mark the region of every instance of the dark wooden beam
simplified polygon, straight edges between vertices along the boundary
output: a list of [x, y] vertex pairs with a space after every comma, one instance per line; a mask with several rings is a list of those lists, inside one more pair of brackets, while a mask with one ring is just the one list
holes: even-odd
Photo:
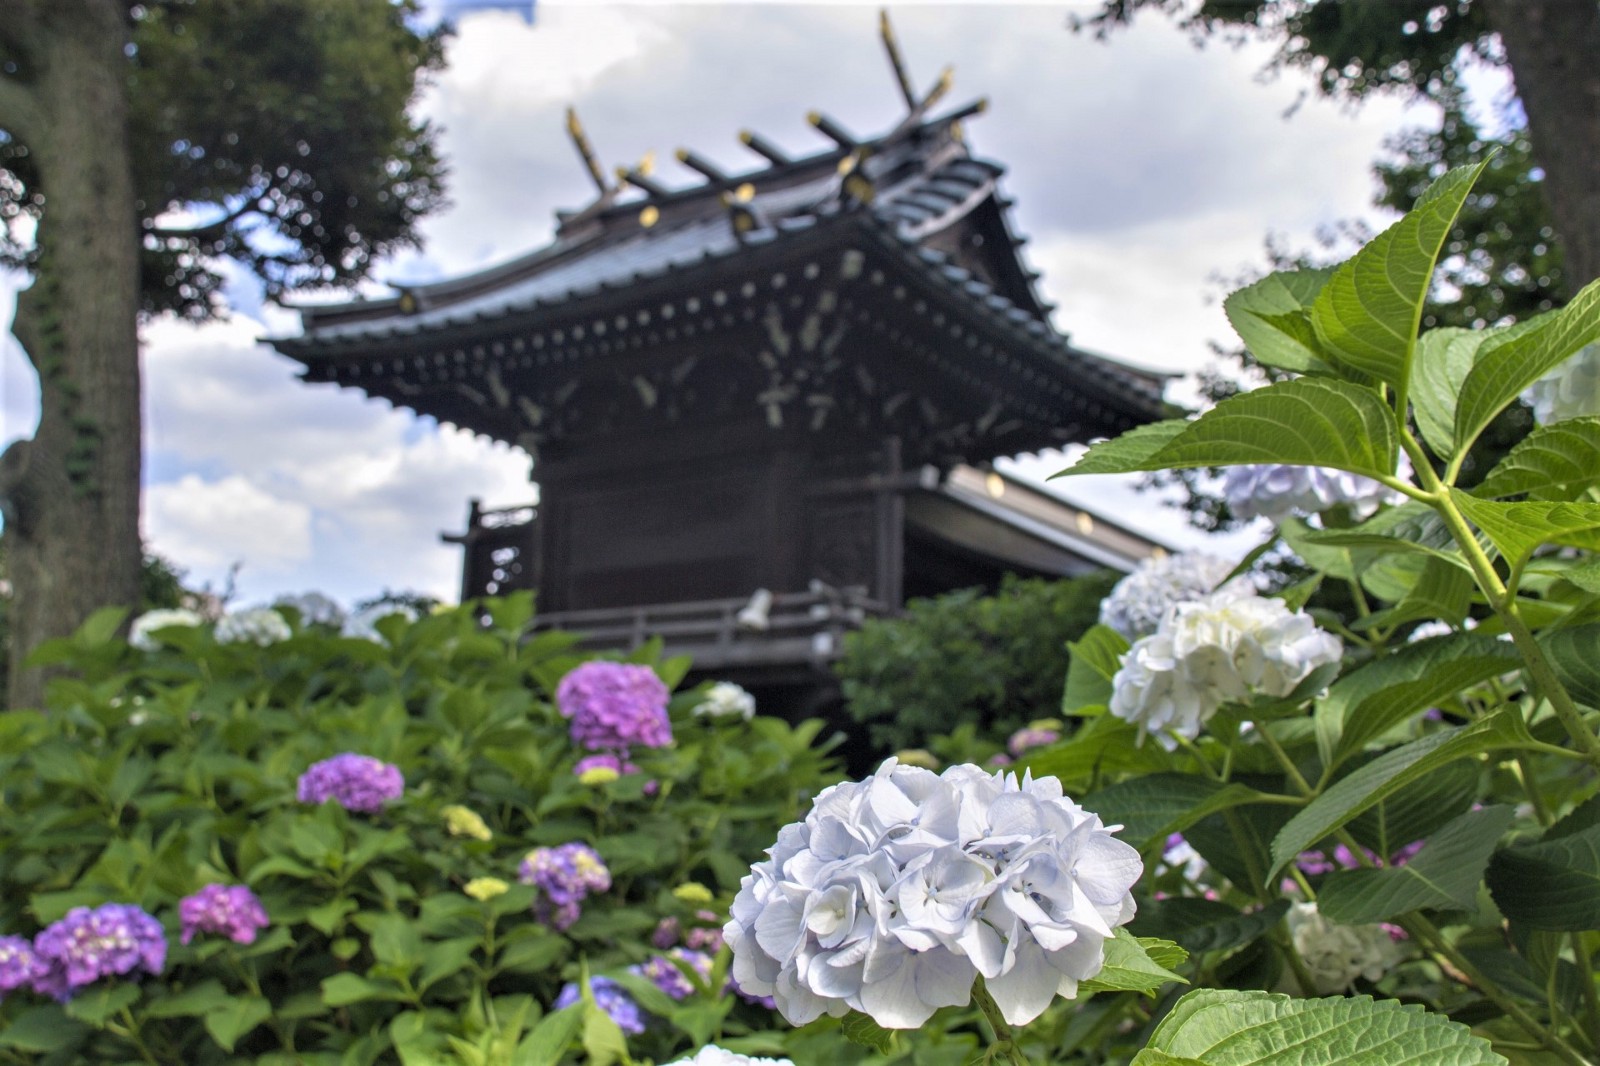
[[728, 175], [714, 164], [688, 149], [679, 148], [676, 153], [676, 158], [684, 165], [706, 177], [711, 183], [722, 184], [728, 182]]
[[791, 162], [790, 158], [780, 149], [759, 135], [749, 131], [742, 131], [739, 135], [739, 139], [743, 144], [775, 165], [782, 166]]
[[819, 112], [813, 111], [808, 114], [807, 119], [810, 124], [841, 147], [848, 150], [853, 150], [859, 146], [859, 140], [842, 128], [838, 123]]

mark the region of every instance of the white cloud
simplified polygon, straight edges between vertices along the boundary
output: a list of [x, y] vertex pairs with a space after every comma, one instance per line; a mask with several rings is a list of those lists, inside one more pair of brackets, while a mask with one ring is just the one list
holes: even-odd
[[193, 473], [171, 483], [152, 486], [145, 492], [145, 526], [149, 543], [156, 552], [212, 577], [237, 562], [251, 570], [281, 577], [311, 558], [311, 509], [304, 504], [274, 496], [237, 473], [209, 483]]

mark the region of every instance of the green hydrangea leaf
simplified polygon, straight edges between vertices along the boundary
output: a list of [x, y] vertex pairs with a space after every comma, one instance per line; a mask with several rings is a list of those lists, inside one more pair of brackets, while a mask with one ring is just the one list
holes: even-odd
[[1542, 841], [1505, 848], [1492, 856], [1486, 879], [1495, 903], [1508, 919], [1541, 931], [1583, 931], [1600, 929], [1600, 825], [1595, 821], [1600, 802], [1592, 799], [1546, 831]]
[[1331, 372], [1330, 368], [1317, 351], [1317, 340], [1308, 315], [1309, 308], [1335, 270], [1331, 267], [1277, 272], [1229, 295], [1224, 302], [1224, 312], [1254, 358], [1262, 364], [1296, 372]]
[[1119, 633], [1108, 626], [1097, 624], [1089, 629], [1080, 639], [1067, 645], [1070, 657], [1062, 704], [1063, 713], [1070, 714], [1085, 706], [1108, 704], [1112, 693], [1112, 681], [1120, 666], [1121, 658], [1129, 649], [1129, 642]]
[[[1215, 1066], [1393, 1066], [1400, 1063], [1434, 1066], [1505, 1066], [1506, 1060], [1465, 1026], [1416, 1005], [1364, 997], [1301, 999], [1267, 992], [1201, 989], [1187, 993], [1153, 1031], [1146, 1050]], [[1134, 1066], [1162, 1063], [1160, 1059], [1135, 1057]]]
[[1589, 707], [1600, 709], [1600, 656], [1596, 656], [1596, 649], [1600, 647], [1600, 624], [1593, 623], [1554, 630], [1540, 636], [1540, 641], [1563, 686], [1576, 701]]
[[1382, 922], [1415, 910], [1449, 908], [1473, 910], [1477, 889], [1497, 842], [1510, 825], [1514, 814], [1512, 807], [1500, 805], [1467, 812], [1440, 829], [1404, 866], [1344, 870], [1329, 874], [1318, 890], [1318, 907], [1329, 921], [1352, 925]]
[[1428, 331], [1419, 338], [1414, 359], [1411, 396], [1412, 411], [1424, 441], [1436, 456], [1447, 459], [1453, 457], [1456, 403], [1479, 347], [1495, 333], [1490, 330], [1472, 330], [1447, 327]]
[[1166, 899], [1141, 901], [1138, 915], [1131, 926], [1136, 933], [1161, 937], [1174, 941], [1191, 953], [1211, 951], [1228, 951], [1252, 942], [1275, 926], [1289, 907], [1288, 901], [1276, 900], [1258, 910], [1243, 913], [1228, 904], [1200, 897], [1171, 897]]
[[1451, 498], [1469, 520], [1490, 539], [1502, 555], [1513, 564], [1522, 562], [1536, 549], [1548, 543], [1600, 550], [1600, 504], [1584, 503], [1540, 502], [1509, 503], [1481, 499], [1452, 488]]
[[842, 1020], [840, 1026], [841, 1031], [852, 1043], [875, 1050], [882, 1054], [888, 1054], [892, 1050], [894, 1038], [893, 1033], [877, 1024], [870, 1016], [852, 1010]]
[[1472, 186], [1487, 163], [1451, 170], [1430, 186], [1410, 213], [1373, 239], [1334, 272], [1316, 298], [1309, 315], [1322, 352], [1342, 368], [1401, 388], [1408, 384], [1422, 308], [1428, 296], [1438, 255]]
[[223, 1050], [231, 1052], [238, 1039], [270, 1017], [272, 1013], [272, 1006], [266, 999], [258, 996], [239, 996], [230, 1002], [207, 1013], [204, 1018], [204, 1024], [207, 1031]]
[[1184, 829], [1210, 814], [1260, 800], [1262, 793], [1238, 783], [1226, 784], [1192, 774], [1172, 773], [1152, 773], [1126, 779], [1094, 793], [1082, 801], [1085, 808], [1097, 812], [1107, 825], [1122, 824], [1119, 837], [1140, 850], [1152, 842]]
[[1491, 749], [1529, 743], [1533, 741], [1519, 713], [1509, 708], [1468, 725], [1440, 731], [1394, 749], [1340, 779], [1292, 818], [1274, 838], [1271, 849], [1272, 865], [1265, 880], [1267, 884], [1302, 852], [1311, 848], [1335, 830], [1410, 783], [1450, 763]]
[[1600, 417], [1582, 417], [1536, 428], [1507, 454], [1473, 490], [1475, 497], [1494, 498], [1524, 494], [1537, 501], [1574, 501], [1586, 490], [1600, 483]]
[[1171, 942], [1154, 938], [1136, 938], [1124, 928], [1117, 928], [1113, 937], [1104, 943], [1105, 961], [1103, 968], [1094, 977], [1079, 983], [1079, 993], [1119, 991], [1135, 991], [1151, 994], [1162, 986], [1175, 981], [1188, 982], [1169, 968], [1181, 964], [1189, 955], [1184, 949]]
[[1456, 407], [1454, 440], [1458, 449], [1469, 447], [1494, 417], [1536, 380], [1587, 345], [1600, 339], [1600, 279], [1585, 286], [1565, 307], [1524, 321], [1488, 339], [1479, 349], [1472, 368], [1463, 383]]

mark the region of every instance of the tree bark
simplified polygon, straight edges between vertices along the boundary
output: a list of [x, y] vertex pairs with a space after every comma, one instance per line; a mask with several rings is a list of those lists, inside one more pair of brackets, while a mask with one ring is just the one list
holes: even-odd
[[33, 440], [14, 445], [0, 461], [0, 494], [13, 592], [8, 703], [11, 708], [42, 707], [44, 672], [21, 668], [26, 656], [44, 640], [69, 634], [98, 607], [137, 604], [140, 566], [139, 503], [141, 461], [139, 357], [137, 331], [139, 264], [137, 213], [128, 142], [126, 5], [110, 0], [54, 0], [20, 7], [33, 24], [24, 27], [30, 47], [27, 83], [40, 121], [27, 138], [47, 200], [37, 236], [39, 255], [34, 284], [18, 298], [14, 332], [40, 377], [42, 418]]
[[1558, 232], [1556, 238], [1563, 251], [1569, 287], [1574, 292], [1600, 275], [1600, 3], [1595, 0], [1485, 0], [1491, 23], [1501, 37], [1528, 120], [1534, 155], [1545, 172], [1544, 188]]

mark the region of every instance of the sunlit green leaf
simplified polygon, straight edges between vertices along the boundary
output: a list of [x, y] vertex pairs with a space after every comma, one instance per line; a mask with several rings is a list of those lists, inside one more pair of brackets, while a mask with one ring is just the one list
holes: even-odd
[[1470, 190], [1487, 163], [1451, 170], [1430, 186], [1410, 213], [1374, 238], [1336, 270], [1316, 298], [1310, 317], [1323, 354], [1341, 366], [1402, 388], [1408, 383], [1417, 331], [1439, 253]]
[[1169, 968], [1187, 959], [1187, 952], [1177, 945], [1166, 941], [1152, 939], [1147, 941], [1134, 936], [1124, 928], [1117, 928], [1113, 937], [1104, 943], [1105, 964], [1094, 978], [1079, 983], [1079, 992], [1132, 991], [1150, 993], [1171, 982], [1188, 982]]
[[1411, 399], [1412, 410], [1424, 441], [1436, 456], [1447, 459], [1454, 455], [1455, 404], [1479, 346], [1491, 335], [1490, 331], [1449, 328], [1429, 330], [1419, 338], [1413, 366]]
[[1112, 691], [1111, 682], [1120, 666], [1121, 657], [1128, 651], [1129, 643], [1120, 633], [1106, 625], [1094, 625], [1078, 641], [1067, 643], [1070, 657], [1062, 705], [1063, 713], [1070, 714], [1085, 706], [1108, 704]]
[[1333, 267], [1275, 272], [1246, 287], [1230, 294], [1224, 301], [1225, 314], [1255, 359], [1265, 365], [1298, 372], [1317, 371], [1327, 372], [1330, 368], [1316, 353], [1317, 341], [1307, 313], [1316, 296], [1333, 272]]
[[[1396, 1063], [1427, 1063], [1431, 1066], [1505, 1066], [1505, 1060], [1466, 1027], [1416, 1005], [1361, 996], [1306, 1000], [1267, 992], [1199, 989], [1187, 993], [1154, 1029], [1147, 1050], [1199, 1061], [1208, 1066], [1392, 1066]], [[1146, 1066], [1161, 1060], [1136, 1057], [1132, 1066]]]
[[1522, 561], [1540, 546], [1548, 543], [1600, 550], [1600, 504], [1548, 502], [1507, 503], [1480, 499], [1452, 488], [1452, 499], [1469, 520], [1485, 534], [1508, 561], [1515, 563]]
[[1056, 473], [1052, 477], [1083, 474], [1116, 473], [1157, 468], [1146, 465], [1149, 459], [1191, 424], [1185, 419], [1171, 419], [1138, 427], [1116, 438], [1093, 445], [1073, 466]]
[[1535, 500], [1573, 501], [1584, 491], [1600, 483], [1600, 417], [1582, 417], [1536, 428], [1510, 451], [1472, 491], [1475, 496], [1490, 498], [1524, 494]]
[[1468, 447], [1490, 422], [1528, 386], [1585, 346], [1600, 338], [1600, 281], [1594, 281], [1585, 286], [1566, 306], [1520, 323], [1485, 342], [1478, 351], [1473, 367], [1463, 383], [1456, 411], [1454, 438], [1460, 448]]

